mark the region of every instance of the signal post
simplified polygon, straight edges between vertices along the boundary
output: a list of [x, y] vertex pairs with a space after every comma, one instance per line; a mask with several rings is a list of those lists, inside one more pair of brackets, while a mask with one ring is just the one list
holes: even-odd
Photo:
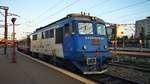
[[0, 10], [1, 9], [5, 10], [5, 27], [4, 38], [5, 44], [4, 49], [4, 53], [6, 56], [7, 48], [7, 42], [8, 44], [7, 36], [8, 30], [7, 26], [7, 22], [8, 10], [9, 8], [6, 6], [0, 6]]

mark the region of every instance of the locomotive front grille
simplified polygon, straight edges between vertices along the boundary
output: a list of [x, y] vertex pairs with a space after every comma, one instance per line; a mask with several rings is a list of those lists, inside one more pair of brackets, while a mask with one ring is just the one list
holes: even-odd
[[96, 58], [87, 58], [86, 60], [86, 64], [89, 65], [97, 64], [96, 63]]

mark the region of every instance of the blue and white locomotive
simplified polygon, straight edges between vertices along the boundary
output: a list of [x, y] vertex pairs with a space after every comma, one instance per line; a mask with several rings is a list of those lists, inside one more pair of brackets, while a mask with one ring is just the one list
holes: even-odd
[[74, 14], [70, 14], [63, 18], [55, 22], [43, 27], [36, 29], [30, 36], [30, 52], [39, 56], [39, 57], [46, 56], [52, 58], [54, 57], [62, 60], [75, 66], [79, 71], [83, 72], [83, 74], [98, 74], [107, 71], [107, 67], [106, 66], [108, 61], [111, 57], [111, 54], [108, 49], [108, 41], [106, 28], [105, 23], [103, 20], [96, 17], [91, 16], [83, 14], [79, 14], [73, 13]]

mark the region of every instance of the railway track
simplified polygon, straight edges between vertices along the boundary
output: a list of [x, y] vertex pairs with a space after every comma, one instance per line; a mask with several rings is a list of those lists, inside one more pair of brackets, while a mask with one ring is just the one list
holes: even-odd
[[141, 84], [139, 83], [134, 81], [128, 80], [124, 78], [119, 77], [107, 74], [101, 74], [99, 75], [92, 75], [86, 76], [87, 78], [96, 82], [99, 84]]
[[117, 62], [115, 63], [109, 63], [109, 65], [121, 67], [125, 68], [132, 69], [144, 72], [150, 72], [150, 69], [145, 66], [139, 66], [131, 64], [127, 63], [129, 64], [125, 63]]

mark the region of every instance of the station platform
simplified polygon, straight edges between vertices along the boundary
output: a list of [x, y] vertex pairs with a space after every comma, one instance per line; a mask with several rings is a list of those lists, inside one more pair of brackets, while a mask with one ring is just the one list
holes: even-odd
[[24, 56], [19, 53], [16, 52], [17, 59], [17, 63], [11, 63], [12, 53], [12, 49], [9, 48], [7, 51], [7, 55], [4, 55], [3, 52], [3, 48], [0, 48], [0, 84], [82, 84], [84, 83], [80, 81], [66, 75], [60, 72], [48, 67], [44, 66], [43, 65], [28, 58]]

